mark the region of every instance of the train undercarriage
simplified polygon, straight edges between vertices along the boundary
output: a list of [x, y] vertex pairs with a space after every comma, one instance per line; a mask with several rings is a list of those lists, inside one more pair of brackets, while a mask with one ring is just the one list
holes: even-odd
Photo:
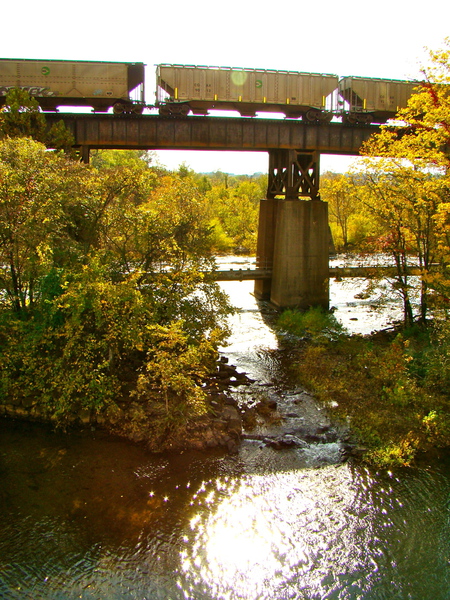
[[333, 112], [307, 107], [301, 107], [281, 105], [273, 105], [269, 107], [267, 104], [261, 106], [238, 102], [234, 103], [229, 102], [220, 104], [216, 103], [207, 104], [203, 103], [187, 102], [167, 102], [157, 105], [160, 115], [167, 117], [186, 117], [191, 111], [194, 116], [207, 116], [210, 110], [232, 110], [237, 112], [243, 117], [256, 117], [258, 112], [271, 112], [284, 114], [286, 118], [299, 119], [311, 123], [329, 123], [334, 116]]

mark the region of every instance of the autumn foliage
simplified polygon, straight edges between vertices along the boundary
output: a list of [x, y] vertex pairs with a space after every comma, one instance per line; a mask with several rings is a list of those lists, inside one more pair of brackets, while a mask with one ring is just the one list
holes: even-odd
[[56, 152], [49, 152], [42, 143], [23, 137], [6, 137], [0, 144], [0, 400], [3, 404], [39, 406], [40, 412], [64, 424], [82, 411], [101, 417], [116, 412], [120, 402], [139, 403], [160, 425], [160, 429], [182, 423], [206, 410], [202, 383], [214, 364], [216, 349], [226, 333], [225, 318], [229, 311], [229, 304], [214, 282], [205, 280], [203, 272], [211, 268], [210, 228], [205, 205], [192, 178], [156, 171], [142, 160], [119, 166], [89, 167]]

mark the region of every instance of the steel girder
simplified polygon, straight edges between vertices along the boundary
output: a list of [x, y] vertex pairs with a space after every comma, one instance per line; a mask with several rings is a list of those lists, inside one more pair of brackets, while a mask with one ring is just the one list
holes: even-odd
[[267, 198], [272, 200], [276, 197], [281, 197], [285, 199], [308, 199], [315, 200], [320, 199], [319, 194], [319, 163], [320, 155], [317, 151], [281, 150], [269, 150], [269, 168]]

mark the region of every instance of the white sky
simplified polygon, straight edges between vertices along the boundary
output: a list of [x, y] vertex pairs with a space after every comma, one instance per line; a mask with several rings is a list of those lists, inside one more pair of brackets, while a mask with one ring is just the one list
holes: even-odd
[[[154, 102], [154, 64], [171, 63], [276, 69], [398, 79], [418, 78], [421, 64], [427, 60], [426, 47], [436, 50], [442, 47], [444, 38], [450, 35], [450, 2], [446, 0], [429, 0], [422, 2], [412, 0], [378, 0], [374, 2], [323, 0], [285, 0], [270, 3], [245, 0], [230, 0], [223, 2], [176, 0], [143, 0], [101, 2], [82, 0], [70, 4], [64, 0], [42, 2], [23, 0], [18, 3], [4, 2], [1, 9], [2, 31], [0, 39], [0, 56], [7, 58], [29, 58], [142, 62], [147, 64], [147, 102]], [[220, 170], [237, 173], [267, 172], [267, 153], [159, 152], [160, 162], [171, 169], [183, 162], [197, 171]], [[346, 168], [349, 158], [322, 156], [321, 170]]]

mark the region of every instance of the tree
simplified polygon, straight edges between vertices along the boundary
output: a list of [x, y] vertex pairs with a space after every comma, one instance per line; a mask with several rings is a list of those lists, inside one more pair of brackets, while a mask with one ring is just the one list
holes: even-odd
[[216, 234], [223, 239], [223, 234], [233, 240], [234, 250], [247, 253], [254, 253], [256, 249], [259, 207], [259, 202], [261, 198], [261, 185], [257, 182], [247, 179], [236, 179], [232, 188], [228, 179], [225, 183], [214, 187], [205, 194], [208, 201], [211, 222], [215, 225]]
[[3, 137], [30, 137], [38, 141], [44, 142], [46, 135], [46, 123], [45, 118], [39, 107], [37, 100], [29, 95], [27, 91], [20, 88], [14, 88], [8, 91], [5, 100], [5, 104], [0, 112], [0, 131]]
[[[228, 304], [217, 285], [204, 277], [203, 272], [213, 270], [211, 229], [205, 200], [200, 197], [194, 181], [190, 176], [166, 175], [156, 181], [151, 171], [143, 174], [139, 171], [130, 177], [132, 182], [137, 183], [136, 174], [140, 172], [143, 178], [141, 185], [147, 189], [147, 197], [136, 202], [130, 193], [132, 189], [124, 190], [109, 203], [102, 220], [99, 248], [102, 262], [107, 265], [114, 280], [120, 281], [134, 275], [142, 292], [158, 314], [158, 322], [165, 325], [174, 320], [183, 319], [185, 329], [195, 336], [195, 331], [214, 329], [227, 311]], [[110, 172], [111, 183], [117, 183], [118, 173]]]
[[418, 265], [421, 271], [420, 318], [425, 322], [429, 303], [429, 291], [427, 278], [438, 254], [438, 242], [436, 230], [435, 218], [441, 198], [439, 192], [439, 184], [434, 176], [409, 164], [391, 158], [374, 161], [366, 160], [364, 164], [364, 184], [357, 187], [359, 197], [365, 209], [378, 226], [378, 250], [390, 253], [394, 260], [397, 273], [392, 282], [394, 288], [400, 295], [403, 302], [405, 324], [411, 324], [413, 320], [412, 296], [414, 291], [409, 267]]
[[48, 130], [44, 114], [40, 110], [37, 100], [31, 96], [27, 91], [20, 88], [14, 88], [8, 91], [5, 100], [5, 104], [0, 111], [0, 138], [30, 137], [37, 141], [44, 143], [47, 147], [59, 150], [63, 150], [68, 154], [74, 155], [73, 147], [74, 139], [72, 135], [67, 129], [61, 120]]
[[[448, 269], [448, 224], [450, 179], [450, 160], [448, 150], [450, 146], [450, 37], [444, 49], [437, 52], [430, 52], [430, 65], [423, 68], [424, 82], [417, 87], [406, 108], [399, 111], [395, 124], [382, 127], [380, 133], [372, 137], [363, 147], [363, 154], [378, 158], [367, 163], [371, 173], [366, 180], [369, 186], [365, 201], [384, 223], [388, 230], [385, 247], [392, 252], [398, 269], [398, 275], [395, 283], [404, 298], [405, 320], [410, 321], [412, 316], [407, 268], [413, 256], [417, 256], [421, 272], [421, 318], [425, 320], [429, 299], [429, 289], [439, 292], [450, 287], [442, 282], [450, 279]], [[440, 269], [436, 276], [431, 270], [432, 262], [439, 262]]]
[[365, 232], [357, 218], [361, 214], [360, 205], [357, 193], [356, 184], [348, 175], [337, 174], [333, 173], [325, 173], [321, 180], [321, 198], [328, 203], [329, 217], [330, 225], [334, 234], [335, 245], [345, 251], [350, 245], [360, 242], [363, 238]]
[[39, 278], [53, 262], [55, 250], [64, 234], [63, 230], [66, 225], [63, 215], [64, 211], [63, 204], [71, 192], [70, 175], [71, 167], [66, 158], [47, 152], [44, 145], [25, 138], [0, 140], [0, 284], [15, 310], [18, 311], [35, 302], [36, 284]]
[[[202, 267], [211, 268], [210, 228], [205, 199], [199, 197], [192, 175], [167, 175], [158, 179], [153, 171], [140, 163], [114, 168], [97, 169], [68, 159], [60, 153], [48, 152], [44, 145], [30, 139], [17, 137], [0, 140], [0, 396], [19, 403], [25, 398], [41, 404], [54, 417], [62, 421], [81, 408], [99, 413], [116, 406], [117, 401], [133, 403], [135, 396], [129, 394], [141, 382], [137, 415], [146, 412], [146, 427], [151, 425], [153, 417], [169, 422], [175, 413], [178, 427], [194, 414], [204, 411], [205, 392], [199, 388], [206, 372], [202, 362], [207, 359], [209, 365], [227, 331], [225, 320], [230, 311], [229, 303], [216, 284], [202, 274]], [[157, 407], [161, 389], [170, 400], [169, 415]], [[168, 367], [163, 378], [157, 373], [162, 364]], [[186, 394], [176, 395], [181, 384], [186, 384]]]
[[120, 167], [132, 167], [149, 168], [154, 160], [154, 152], [143, 150], [92, 150], [90, 156], [90, 165], [97, 169], [112, 169]]

